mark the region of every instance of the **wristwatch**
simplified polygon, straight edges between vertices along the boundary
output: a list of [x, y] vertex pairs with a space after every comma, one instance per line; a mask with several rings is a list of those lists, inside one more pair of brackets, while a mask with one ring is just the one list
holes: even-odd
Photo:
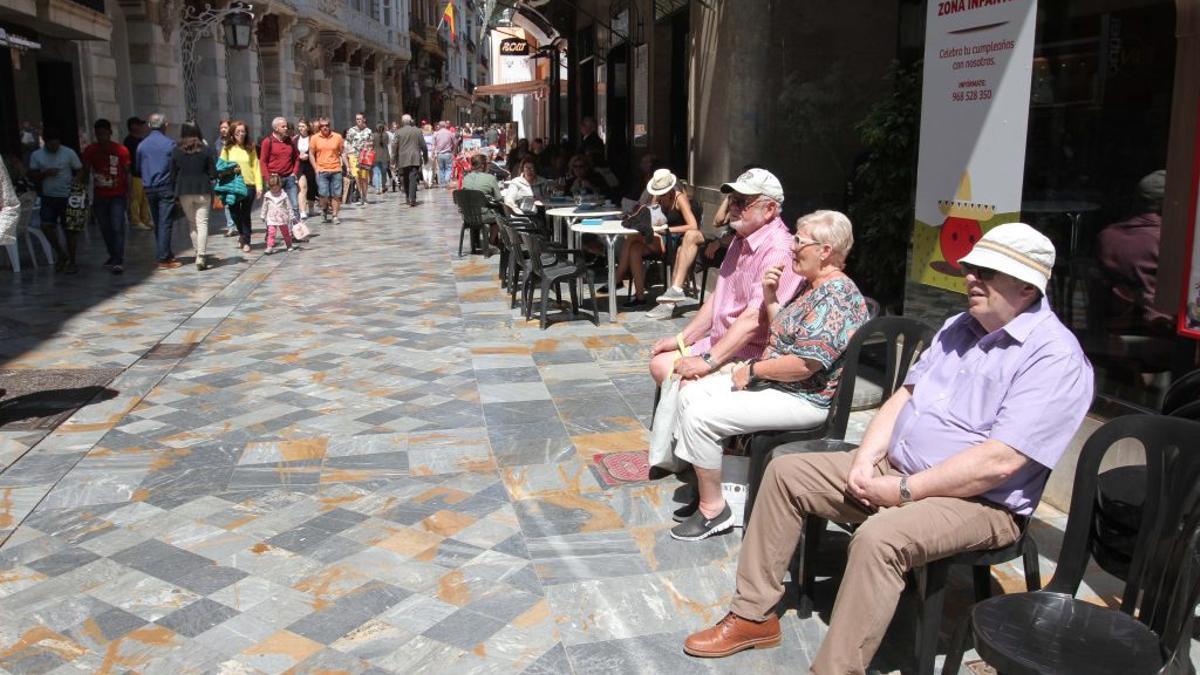
[[899, 485], [900, 503], [908, 503], [914, 501], [911, 492], [908, 487], [908, 476], [902, 476]]
[[716, 371], [718, 369], [718, 365], [713, 361], [711, 357], [711, 353], [707, 352], [701, 354], [702, 360], [709, 366], [712, 371]]
[[751, 359], [748, 363], [748, 376], [747, 387], [753, 384], [757, 381], [757, 377], [754, 370], [754, 366], [758, 361], [758, 359]]

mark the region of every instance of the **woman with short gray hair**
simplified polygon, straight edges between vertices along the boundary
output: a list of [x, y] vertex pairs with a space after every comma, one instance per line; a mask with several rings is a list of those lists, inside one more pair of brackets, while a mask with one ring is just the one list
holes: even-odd
[[868, 320], [865, 299], [843, 268], [854, 239], [849, 219], [837, 211], [817, 211], [799, 219], [794, 237], [792, 270], [806, 280], [800, 291], [790, 302], [782, 305], [775, 294], [784, 266], [769, 268], [764, 274], [762, 307], [770, 323], [768, 342], [761, 357], [727, 367], [680, 390], [674, 455], [693, 465], [697, 477], [698, 499], [675, 513], [681, 524], [670, 530], [673, 538], [690, 541], [699, 540], [732, 527], [734, 517], [721, 491], [722, 442], [729, 437], [766, 430], [810, 429], [825, 422], [842, 373], [844, 353], [854, 332]]

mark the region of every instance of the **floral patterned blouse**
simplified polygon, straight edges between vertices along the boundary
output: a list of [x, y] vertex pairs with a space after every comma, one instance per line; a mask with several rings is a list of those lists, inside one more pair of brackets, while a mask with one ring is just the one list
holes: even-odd
[[855, 284], [848, 276], [840, 274], [813, 287], [806, 287], [790, 302], [780, 309], [770, 327], [768, 343], [764, 351], [763, 360], [791, 355], [819, 363], [823, 368], [804, 381], [788, 383], [772, 381], [771, 387], [796, 395], [819, 407], [829, 407], [839, 382], [843, 363], [843, 355], [855, 331], [867, 321], [868, 315], [864, 298]]

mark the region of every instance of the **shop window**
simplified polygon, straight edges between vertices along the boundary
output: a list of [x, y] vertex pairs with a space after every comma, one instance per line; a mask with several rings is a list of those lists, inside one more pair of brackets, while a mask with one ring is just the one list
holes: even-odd
[[1058, 254], [1051, 297], [1060, 318], [1077, 334], [1097, 372], [1097, 394], [1155, 408], [1167, 384], [1181, 340], [1173, 331], [1174, 309], [1155, 306], [1161, 202], [1166, 162], [1175, 64], [1175, 6], [1168, 0], [1138, 3], [1125, 9], [1113, 9], [1114, 3], [1097, 0], [1039, 4], [1023, 192], [1022, 217], [1054, 240]]

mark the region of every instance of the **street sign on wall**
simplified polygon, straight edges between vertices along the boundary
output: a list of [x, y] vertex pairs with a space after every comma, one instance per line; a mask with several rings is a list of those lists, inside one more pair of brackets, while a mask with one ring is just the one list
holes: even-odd
[[1036, 0], [1011, 0], [1007, 2], [983, 2], [979, 0], [931, 0], [928, 5], [911, 279], [945, 289], [966, 292], [958, 261], [989, 228], [1019, 219], [1020, 212], [1036, 18]]

